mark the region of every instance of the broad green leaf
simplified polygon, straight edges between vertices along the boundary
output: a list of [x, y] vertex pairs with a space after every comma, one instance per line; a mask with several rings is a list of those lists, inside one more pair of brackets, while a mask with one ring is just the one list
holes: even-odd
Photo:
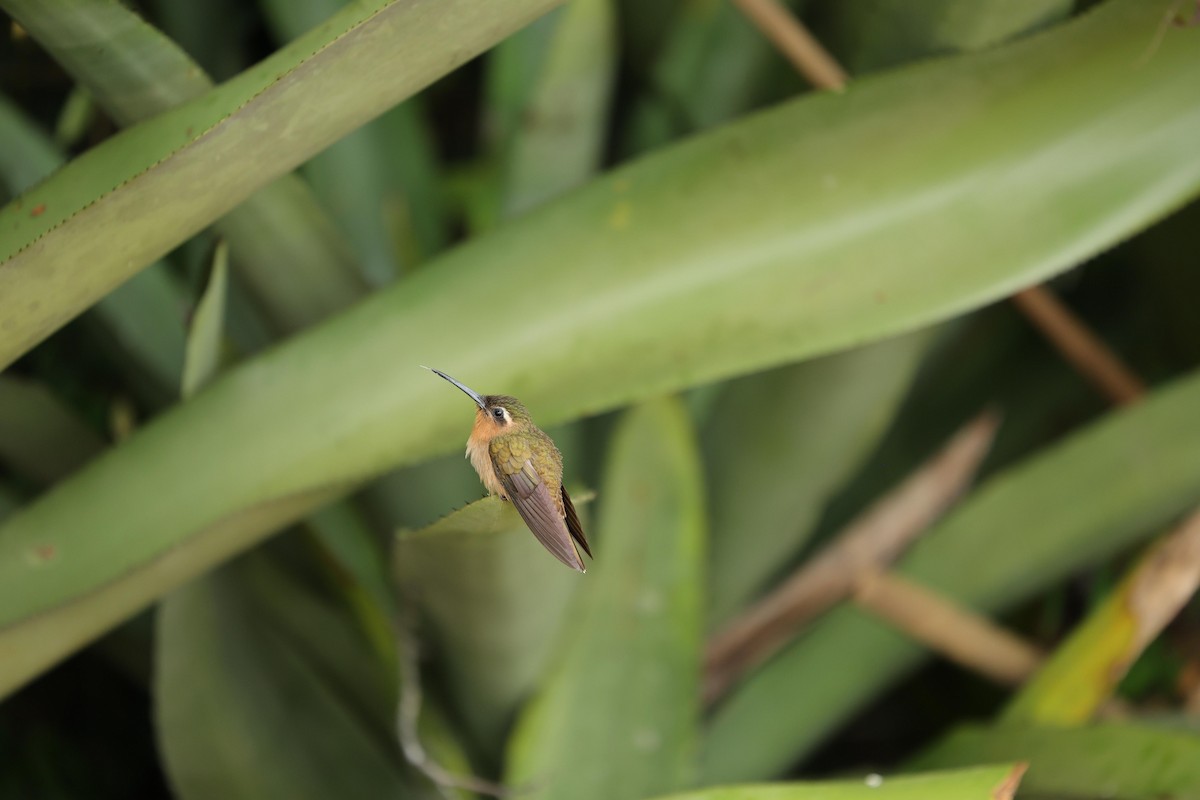
[[709, 625], [720, 624], [764, 587], [805, 544], [824, 505], [876, 444], [906, 390], [931, 334], [922, 332], [734, 381], [721, 391], [704, 430], [705, 462], [708, 467], [709, 506], [712, 510], [712, 543], [710, 549]]
[[[929, 334], [921, 334], [740, 380], [723, 390], [704, 435], [713, 524], [710, 564], [710, 625], [719, 624], [755, 594], [805, 544], [824, 504], [875, 444], [912, 377]], [[738, 8], [724, 1], [701, 0], [685, 4], [655, 70], [655, 87], [682, 118], [675, 120], [683, 129], [710, 127], [762, 102], [772, 74], [780, 69], [794, 72]], [[793, 90], [800, 82], [793, 76]]]
[[505, 782], [527, 790], [530, 798], [633, 800], [688, 785], [698, 733], [705, 523], [700, 458], [686, 410], [677, 399], [653, 400], [628, 412], [616, 429], [604, 479], [592, 563], [565, 631], [563, 653], [522, 715], [510, 744]]
[[583, 579], [560, 564], [539, 545], [510, 504], [490, 496], [470, 504], [421, 529], [399, 533], [395, 546], [395, 571], [400, 592], [420, 609], [427, 621], [427, 635], [437, 654], [457, 712], [480, 752], [494, 758], [518, 703], [530, 692], [545, 669], [555, 634], [563, 623], [570, 598]]
[[194, 312], [188, 338], [181, 387], [181, 396], [186, 399], [192, 396], [215, 376], [219, 367], [224, 334], [224, 311], [228, 286], [228, 244], [222, 241], [217, 244], [207, 285]]
[[984, 762], [1015, 760], [1027, 761], [1030, 766], [1021, 786], [1030, 796], [1065, 797], [1118, 797], [1124, 800], [1158, 800], [1166, 798], [1200, 798], [1200, 733], [1175, 731], [1129, 722], [1092, 725], [1080, 728], [1055, 728], [1003, 725], [992, 727], [972, 726], [958, 729], [909, 764], [913, 770], [946, 769]]
[[[156, 263], [139, 273], [100, 300], [92, 310], [108, 337], [121, 353], [149, 378], [158, 392], [172, 397], [179, 384], [185, 337], [183, 324], [184, 296], [163, 263]], [[0, 97], [0, 181], [15, 194], [25, 190], [58, 169], [65, 159], [44, 133], [38, 129], [8, 100]]]
[[952, 771], [894, 777], [869, 776], [861, 779], [845, 781], [783, 783], [724, 787], [672, 795], [655, 800], [974, 800], [1011, 800], [1012, 792], [1020, 778], [1020, 768], [1005, 766], [989, 766]]
[[[206, 94], [214, 85], [207, 75], [174, 43], [117, 0], [0, 0], [0, 5], [21, 22], [121, 125], [133, 124]], [[366, 291], [348, 246], [299, 177], [285, 176], [272, 183], [215, 224], [229, 241], [235, 263], [276, 327], [289, 332], [311, 324], [357, 301]]]
[[[680, 8], [678, 18], [656, 61], [651, 77], [652, 91], [665, 102], [679, 133], [712, 127], [769, 102], [803, 91], [805, 85], [792, 67], [735, 4], [722, 0], [689, 0]], [[782, 4], [795, 14], [808, 6], [806, 0], [789, 0]]]
[[432, 787], [423, 787], [408, 772], [390, 730], [392, 690], [384, 670], [343, 616], [260, 554], [254, 554], [176, 592], [164, 601], [158, 616], [155, 698], [159, 739], [171, 783], [180, 798], [253, 797], [323, 798], [336, 797], [438, 797]]
[[483, 0], [451, 0], [432, 9], [396, 0], [356, 2], [320, 26], [233, 79], [199, 97], [112, 137], [57, 172], [53, 177], [0, 210], [0, 318], [4, 325], [0, 346], [0, 367], [5, 365], [129, 276], [237, 205], [249, 195], [556, 4], [554, 0], [515, 0], [501, 5]]
[[[1153, 392], [1143, 404], [1113, 414], [989, 480], [897, 563], [900, 574], [987, 613], [1008, 607], [1145, 536], [1193, 503], [1200, 486], [1200, 427], [1189, 423], [1200, 400], [1200, 373]], [[848, 605], [832, 612], [752, 676], [718, 708], [709, 727], [704, 764], [704, 783], [762, 779], [782, 771], [810, 750], [857, 709], [927, 655], [921, 647], [887, 625]], [[779, 714], [780, 706], [805, 709], [803, 714]]]
[[41, 486], [53, 484], [69, 475], [99, 455], [105, 449], [105, 442], [69, 407], [64, 404], [50, 389], [38, 382], [10, 375], [0, 375], [0, 463], [22, 477]]
[[[0, 527], [0, 644], [22, 655], [0, 663], [0, 689], [19, 683], [175, 585], [387, 469], [462, 447], [462, 408], [417, 364], [435, 363], [466, 381], [521, 396], [544, 426], [674, 389], [738, 375], [878, 339], [958, 314], [1064, 269], [1144, 226], [1182, 202], [1200, 186], [1200, 156], [1192, 136], [1200, 119], [1200, 83], [1189, 79], [1200, 58], [1191, 29], [1169, 29], [1152, 57], [1130, 70], [1161, 18], [1149, 0], [1116, 0], [1048, 35], [863, 81], [846, 94], [807, 97], [642, 160], [465, 246], [318, 329], [231, 371], [190, 402], [142, 429], [122, 447]], [[31, 569], [25, 555], [51, 538], [64, 555], [51, 571]], [[389, 6], [371, 19], [381, 27], [396, 20]], [[318, 89], [344, 73], [332, 69], [313, 80]], [[895, 136], [907, 122], [920, 127], [921, 136]], [[131, 486], [152, 502], [128, 503]], [[391, 74], [383, 61], [370, 74]], [[13, 297], [0, 287], [0, 307]]]
[[1069, 0], [928, 0], [918, 5], [902, 0], [836, 0], [823, 3], [817, 14], [819, 35], [854, 76], [926, 56], [989, 47], [1024, 33], [1056, 23], [1069, 15], [1074, 4]]
[[[303, 170], [326, 209], [347, 234], [367, 281], [376, 286], [392, 282], [403, 269], [412, 267], [419, 258], [431, 256], [445, 241], [443, 211], [438, 192], [437, 159], [421, 118], [421, 108], [410, 100], [386, 112], [383, 116], [337, 142], [305, 164]], [[300, 37], [347, 5], [346, 0], [260, 0], [260, 4], [277, 39], [282, 42]], [[408, 252], [398, 252], [398, 236], [408, 240]]]
[[159, 113], [203, 94], [212, 88], [212, 82], [187, 54], [117, 0], [0, 0], [0, 6], [51, 54], [66, 71], [78, 80], [118, 124], [126, 126]]
[[[616, 66], [612, 0], [572, 0], [553, 16], [553, 25], [539, 67], [518, 110], [505, 150], [502, 198], [502, 216], [518, 215], [588, 180], [599, 165], [608, 128], [608, 110]], [[496, 49], [499, 57], [509, 48], [524, 46], [520, 33]]]

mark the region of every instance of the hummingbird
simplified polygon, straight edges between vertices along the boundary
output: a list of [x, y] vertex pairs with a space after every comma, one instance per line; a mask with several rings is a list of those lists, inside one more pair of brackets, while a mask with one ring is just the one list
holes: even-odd
[[578, 548], [591, 557], [590, 547], [571, 499], [562, 484], [563, 463], [561, 453], [549, 436], [536, 426], [525, 406], [514, 397], [503, 395], [482, 396], [442, 371], [425, 367], [454, 385], [470, 397], [477, 406], [474, 424], [466, 445], [466, 455], [489, 493], [511, 502], [539, 542], [562, 563], [580, 572], [587, 572]]

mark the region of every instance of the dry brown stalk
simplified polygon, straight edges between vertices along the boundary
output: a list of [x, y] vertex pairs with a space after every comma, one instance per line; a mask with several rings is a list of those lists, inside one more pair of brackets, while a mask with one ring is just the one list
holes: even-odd
[[1031, 676], [1043, 660], [1044, 654], [1021, 638], [998, 626], [985, 616], [966, 609], [952, 600], [893, 573], [869, 569], [860, 576], [854, 597], [859, 605], [885, 620], [914, 639], [958, 664], [1004, 685], [1018, 685]]
[[847, 83], [847, 75], [840, 65], [793, 14], [776, 0], [733, 0], [734, 5], [757, 27], [812, 85], [821, 89], [840, 91]]
[[1045, 286], [1035, 286], [1012, 295], [1013, 302], [1055, 346], [1072, 366], [1098, 388], [1115, 404], [1124, 405], [1136, 402], [1145, 394], [1145, 388], [1142, 382], [1103, 341]]
[[1131, 577], [1126, 601], [1135, 623], [1135, 635], [1126, 667], [1154, 640], [1197, 591], [1200, 586], [1200, 508], [1192, 512], [1183, 522], [1156, 543], [1139, 564]]
[[996, 415], [986, 411], [964, 426], [939, 453], [848, 525], [824, 550], [804, 563], [791, 577], [716, 635], [708, 645], [705, 662], [704, 699], [709, 703], [716, 702], [739, 677], [768, 658], [797, 633], [802, 626], [850, 595], [863, 569], [884, 567], [895, 559], [953, 503], [971, 481], [990, 446], [999, 423]]

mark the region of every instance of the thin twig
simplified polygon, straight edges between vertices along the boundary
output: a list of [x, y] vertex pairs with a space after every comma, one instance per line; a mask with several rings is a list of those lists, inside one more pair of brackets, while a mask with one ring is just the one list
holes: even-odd
[[776, 0], [731, 0], [741, 11], [776, 47], [811, 84], [820, 89], [839, 91], [846, 87], [847, 75], [840, 65], [809, 32], [801, 22]]
[[1045, 286], [1035, 286], [1012, 295], [1013, 302], [1045, 335], [1074, 367], [1118, 405], [1130, 404], [1140, 399], [1145, 392], [1144, 384], [1099, 337], [1092, 331]]
[[854, 598], [859, 605], [887, 621], [914, 639], [962, 666], [1004, 685], [1017, 685], [1029, 678], [1045, 658], [1040, 651], [1016, 635], [998, 626], [985, 616], [966, 609], [952, 600], [895, 574], [871, 569], [860, 575]]
[[[422, 701], [422, 691], [420, 683], [419, 649], [412, 612], [402, 610], [396, 624], [396, 634], [399, 654], [398, 667], [400, 682], [396, 724], [399, 743], [406, 760], [435, 784], [444, 797], [449, 797], [448, 790], [457, 789], [497, 797], [508, 797], [516, 794], [507, 787], [472, 776], [464, 776], [451, 773], [430, 757], [420, 740], [419, 724]], [[411, 610], [411, 603], [405, 606]]]
[[962, 428], [937, 455], [859, 516], [819, 554], [806, 562], [790, 578], [711, 639], [706, 652], [704, 696], [707, 703], [714, 703], [743, 674], [764, 661], [797, 633], [800, 627], [850, 595], [861, 572], [868, 567], [878, 568], [890, 563], [956, 500], [970, 482], [989, 448], [998, 425], [997, 415], [986, 411]]

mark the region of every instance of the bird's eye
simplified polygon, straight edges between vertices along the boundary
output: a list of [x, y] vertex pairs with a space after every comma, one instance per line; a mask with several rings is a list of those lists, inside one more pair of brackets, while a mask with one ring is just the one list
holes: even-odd
[[500, 407], [493, 407], [492, 412], [493, 416], [498, 420], [504, 420], [504, 410]]

